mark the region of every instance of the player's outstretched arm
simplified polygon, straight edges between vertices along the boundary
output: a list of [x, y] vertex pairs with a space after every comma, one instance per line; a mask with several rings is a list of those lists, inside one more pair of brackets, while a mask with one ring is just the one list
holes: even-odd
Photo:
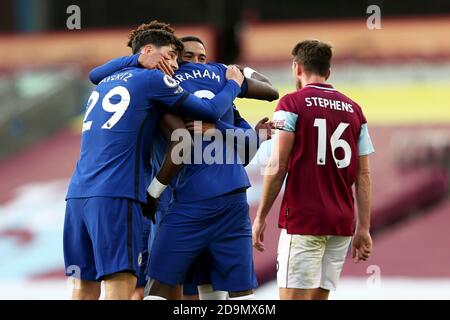
[[89, 78], [92, 83], [96, 85], [103, 79], [125, 68], [130, 67], [142, 67], [148, 69], [159, 69], [164, 73], [171, 76], [173, 75], [173, 71], [168, 62], [167, 61], [167, 57], [162, 54], [158, 52], [154, 52], [149, 54], [140, 54], [140, 53], [130, 56], [126, 56], [114, 59], [100, 66], [93, 69], [89, 74]]
[[276, 198], [280, 191], [288, 170], [288, 165], [290, 154], [291, 154], [295, 139], [295, 133], [290, 131], [284, 131], [280, 130], [274, 137], [272, 155], [266, 168], [263, 183], [261, 198], [253, 225], [253, 246], [259, 251], [264, 251], [264, 232], [266, 225], [266, 218]]
[[260, 100], [273, 101], [279, 99], [279, 93], [277, 89], [272, 84], [268, 78], [255, 70], [248, 67], [244, 67], [238, 66], [246, 78], [247, 86], [245, 94], [241, 97]]
[[247, 78], [247, 82], [248, 88], [246, 93], [244, 97], [253, 99], [271, 101], [277, 100], [279, 97], [279, 93], [277, 89], [271, 85], [261, 81], [256, 80], [251, 78]]
[[140, 54], [134, 54], [136, 55], [120, 57], [112, 60], [106, 63], [91, 70], [89, 74], [89, 79], [93, 84], [97, 85], [105, 78], [111, 75], [116, 72], [128, 67], [138, 66], [140, 62], [138, 62]]

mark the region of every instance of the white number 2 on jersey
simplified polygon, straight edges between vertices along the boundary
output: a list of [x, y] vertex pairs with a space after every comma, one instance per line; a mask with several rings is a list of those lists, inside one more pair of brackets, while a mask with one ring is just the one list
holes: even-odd
[[[113, 128], [125, 113], [130, 103], [130, 96], [129, 92], [125, 87], [121, 86], [117, 86], [109, 91], [105, 96], [102, 101], [102, 106], [105, 111], [112, 113], [114, 113], [110, 119], [105, 123], [103, 124], [102, 129], [109, 129]], [[85, 116], [84, 118], [82, 132], [90, 130], [92, 125], [92, 121], [87, 121], [88, 116], [93, 109], [97, 103], [100, 97], [99, 92], [93, 91], [88, 101], [88, 104]], [[110, 103], [110, 98], [117, 95], [120, 96], [120, 101], [115, 104]]]
[[[333, 158], [338, 168], [345, 168], [349, 166], [351, 158], [352, 152], [351, 148], [348, 142], [340, 138], [343, 133], [349, 125], [348, 123], [340, 123], [336, 129], [333, 133], [330, 139], [330, 143], [332, 151]], [[317, 165], [326, 165], [326, 154], [327, 150], [326, 146], [327, 140], [326, 142], [327, 133], [326, 135], [327, 128], [326, 123], [326, 119], [317, 118], [314, 122], [314, 127], [318, 127], [318, 137], [317, 160]], [[335, 150], [340, 147], [344, 150], [344, 159], [337, 159], [335, 155]]]
[[212, 91], [208, 90], [199, 90], [195, 92], [194, 91], [194, 95], [200, 98], [214, 99], [215, 95]]

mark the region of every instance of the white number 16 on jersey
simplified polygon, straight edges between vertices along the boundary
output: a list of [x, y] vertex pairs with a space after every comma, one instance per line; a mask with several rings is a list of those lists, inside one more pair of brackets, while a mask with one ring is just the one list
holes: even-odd
[[[349, 125], [348, 123], [340, 123], [336, 129], [333, 133], [330, 139], [330, 143], [332, 151], [333, 158], [335, 162], [337, 167], [341, 169], [349, 166], [351, 158], [352, 152], [351, 148], [348, 142], [340, 138]], [[326, 142], [327, 133], [326, 135], [327, 128], [326, 123], [326, 119], [317, 118], [314, 122], [314, 127], [318, 127], [318, 137], [317, 160], [317, 165], [326, 165], [326, 155], [327, 149], [326, 145], [327, 141]], [[340, 147], [344, 150], [344, 159], [337, 159], [335, 155], [335, 150]]]
[[[102, 129], [110, 129], [114, 127], [124, 114], [128, 107], [130, 103], [130, 96], [129, 92], [125, 87], [121, 86], [117, 86], [109, 91], [104, 97], [102, 101], [102, 106], [105, 111], [112, 113], [114, 113], [108, 121], [103, 124]], [[91, 129], [92, 123], [94, 121], [87, 121], [88, 116], [93, 109], [97, 103], [100, 97], [100, 93], [94, 90], [89, 98], [86, 113], [83, 122], [83, 126], [82, 130], [83, 132]], [[117, 95], [121, 97], [118, 103], [112, 104], [109, 99]]]

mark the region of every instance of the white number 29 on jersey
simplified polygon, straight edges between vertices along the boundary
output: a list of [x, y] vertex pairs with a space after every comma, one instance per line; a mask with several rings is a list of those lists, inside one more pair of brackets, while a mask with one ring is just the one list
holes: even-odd
[[[109, 129], [113, 128], [125, 113], [130, 103], [130, 96], [129, 92], [125, 87], [121, 86], [117, 86], [109, 91], [102, 100], [102, 106], [105, 111], [110, 113], [114, 113], [108, 121], [103, 124], [102, 129]], [[100, 93], [94, 90], [89, 98], [86, 113], [83, 122], [83, 126], [82, 130], [83, 132], [91, 129], [92, 123], [94, 121], [87, 121], [88, 116], [93, 109], [97, 103], [100, 97]], [[109, 99], [117, 95], [121, 97], [118, 103], [112, 104]]]
[[[345, 168], [349, 166], [351, 158], [352, 152], [351, 148], [348, 142], [340, 138], [349, 125], [348, 123], [340, 123], [336, 129], [333, 133], [330, 139], [330, 143], [332, 151], [333, 158], [338, 168]], [[326, 141], [327, 133], [326, 135], [327, 128], [326, 123], [326, 119], [317, 118], [314, 122], [314, 127], [318, 127], [318, 137], [317, 160], [317, 165], [326, 165], [326, 154], [327, 150]], [[340, 147], [344, 150], [344, 159], [337, 159], [335, 155], [335, 150]]]

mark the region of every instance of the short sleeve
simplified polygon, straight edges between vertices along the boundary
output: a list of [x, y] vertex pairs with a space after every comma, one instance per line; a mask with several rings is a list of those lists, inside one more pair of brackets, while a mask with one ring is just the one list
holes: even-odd
[[155, 101], [160, 103], [167, 107], [175, 107], [181, 104], [189, 95], [189, 93], [185, 92], [183, 88], [180, 86], [178, 81], [169, 76], [164, 74], [158, 70], [150, 70], [149, 77], [149, 84], [150, 88], [149, 92], [151, 96], [150, 98]]
[[359, 156], [363, 156], [368, 155], [375, 152], [369, 133], [367, 123], [363, 123], [361, 127], [360, 135], [358, 141], [358, 154]]
[[295, 105], [289, 95], [282, 97], [279, 102], [276, 108], [273, 116], [273, 120], [274, 124], [277, 129], [287, 131], [291, 131], [291, 132], [295, 131], [298, 119], [298, 113], [296, 109]]

